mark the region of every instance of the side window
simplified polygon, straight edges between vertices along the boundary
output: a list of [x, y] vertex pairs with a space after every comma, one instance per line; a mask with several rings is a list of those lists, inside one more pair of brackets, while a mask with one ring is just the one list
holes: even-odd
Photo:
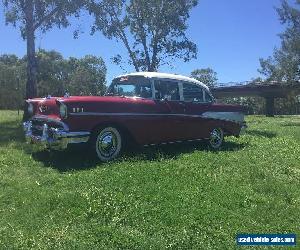
[[180, 100], [180, 97], [178, 83], [176, 82], [159, 80], [155, 80], [154, 84], [155, 86], [155, 99], [161, 99], [166, 98], [169, 100]]
[[193, 102], [204, 102], [203, 90], [200, 86], [194, 85], [196, 84], [183, 83], [183, 95], [184, 101]]
[[210, 94], [206, 91], [204, 91], [205, 93], [205, 102], [211, 103], [212, 101], [213, 103], [213, 100], [211, 96], [212, 95], [208, 95]]

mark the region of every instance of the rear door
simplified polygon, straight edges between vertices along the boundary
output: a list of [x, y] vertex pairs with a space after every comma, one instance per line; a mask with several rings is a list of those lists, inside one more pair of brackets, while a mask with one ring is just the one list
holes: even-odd
[[186, 133], [187, 139], [195, 139], [208, 138], [212, 125], [213, 125], [211, 120], [202, 117], [202, 114], [210, 110], [211, 104], [213, 100], [208, 93], [202, 86], [192, 83], [187, 82], [183, 82], [182, 84], [183, 100], [185, 104], [186, 124]]

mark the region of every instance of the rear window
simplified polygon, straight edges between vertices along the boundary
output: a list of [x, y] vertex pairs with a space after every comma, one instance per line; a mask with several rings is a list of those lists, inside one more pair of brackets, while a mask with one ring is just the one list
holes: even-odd
[[184, 101], [193, 102], [204, 102], [203, 94], [203, 90], [202, 87], [195, 85], [196, 84], [183, 83], [183, 95]]

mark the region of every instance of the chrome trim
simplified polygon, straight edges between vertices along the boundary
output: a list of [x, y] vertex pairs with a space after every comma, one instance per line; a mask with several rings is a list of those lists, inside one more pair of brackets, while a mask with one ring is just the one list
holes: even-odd
[[150, 79], [152, 91], [152, 99], [155, 100], [156, 89], [155, 88], [154, 79]]
[[37, 115], [33, 117], [32, 116], [31, 120], [35, 120], [45, 122], [45, 123], [50, 122], [55, 123], [62, 126], [65, 129], [63, 130], [69, 131], [69, 127], [65, 123], [60, 120], [52, 118], [47, 117], [49, 116], [43, 115]]
[[115, 133], [111, 131], [107, 131], [105, 132], [100, 134], [98, 144], [98, 149], [100, 153], [106, 157], [110, 157], [110, 156], [114, 155], [117, 150], [117, 137]]
[[234, 112], [214, 111], [207, 111], [202, 114], [203, 117], [208, 118], [223, 120], [225, 120], [239, 123], [240, 124], [244, 122], [244, 114], [241, 112]]
[[178, 143], [189, 142], [193, 142], [207, 140], [210, 138], [203, 138], [199, 139], [194, 139], [180, 140], [165, 142], [163, 142], [155, 143], [142, 145], [145, 147], [155, 146], [160, 145], [166, 145]]
[[32, 129], [33, 131], [34, 126], [31, 120], [30, 121], [24, 122], [23, 126], [27, 143], [34, 143], [39, 144], [43, 146], [55, 149], [66, 149], [69, 144], [84, 143], [88, 141], [90, 137], [90, 132], [69, 132], [63, 129], [53, 128], [48, 125], [46, 119], [42, 127], [34, 127], [41, 131], [42, 131], [41, 135], [34, 135]]
[[[226, 119], [226, 118], [210, 116], [205, 114], [206, 112], [200, 115], [190, 115], [182, 113], [117, 113], [109, 112], [111, 113], [99, 112], [87, 112], [75, 113], [71, 112], [73, 113], [69, 113], [69, 115], [80, 116], [178, 116], [185, 117], [200, 118], [217, 120], [228, 121], [237, 123], [241, 125], [242, 125], [243, 121], [236, 120], [234, 119]], [[234, 113], [232, 112], [209, 112], [212, 113]]]

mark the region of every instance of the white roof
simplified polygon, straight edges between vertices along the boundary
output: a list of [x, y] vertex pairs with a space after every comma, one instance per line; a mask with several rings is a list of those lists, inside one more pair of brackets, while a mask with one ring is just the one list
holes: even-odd
[[170, 79], [174, 80], [185, 81], [193, 83], [200, 85], [208, 90], [208, 87], [203, 83], [193, 78], [188, 77], [180, 75], [174, 74], [165, 73], [153, 72], [134, 72], [136, 73], [132, 73], [121, 75], [117, 77], [116, 78], [132, 76], [142, 76], [148, 78], [159, 78]]

